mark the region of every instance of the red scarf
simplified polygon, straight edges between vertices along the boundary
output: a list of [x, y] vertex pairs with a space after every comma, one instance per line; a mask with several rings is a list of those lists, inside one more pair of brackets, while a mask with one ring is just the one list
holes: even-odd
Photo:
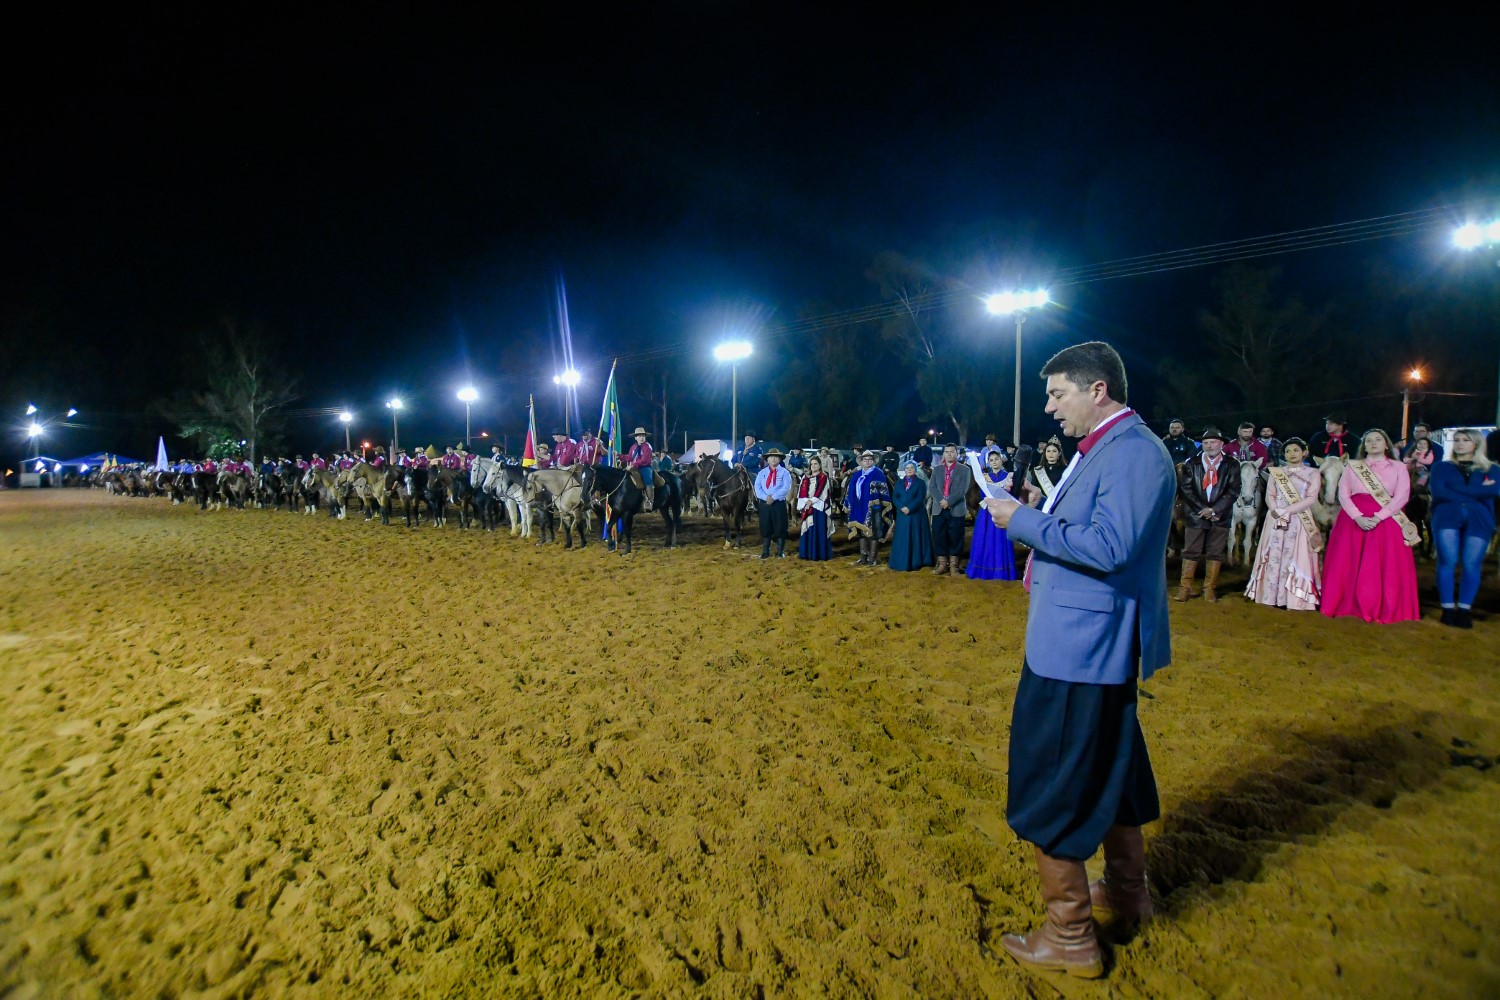
[[774, 466], [770, 467], [766, 485], [768, 489], [775, 486], [777, 479], [777, 468]]
[[1202, 458], [1205, 470], [1203, 485], [1206, 496], [1212, 493], [1212, 490], [1218, 485], [1218, 470], [1223, 460], [1222, 453], [1216, 463], [1210, 465], [1210, 460], [1206, 455]]
[[956, 467], [956, 463], [953, 465], [944, 464], [944, 478], [942, 495], [944, 499], [948, 500], [953, 472]]

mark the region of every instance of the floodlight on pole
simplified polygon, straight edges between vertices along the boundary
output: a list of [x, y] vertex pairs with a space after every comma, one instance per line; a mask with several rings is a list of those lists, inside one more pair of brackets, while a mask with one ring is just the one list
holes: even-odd
[[1016, 348], [1016, 367], [1014, 391], [1014, 416], [1013, 443], [1018, 447], [1022, 442], [1021, 426], [1022, 370], [1022, 330], [1027, 317], [1027, 310], [1038, 309], [1050, 303], [1050, 295], [1045, 288], [1027, 291], [1009, 291], [994, 293], [984, 300], [987, 311], [992, 315], [1013, 315], [1015, 322]]
[[43, 433], [43, 428], [41, 424], [34, 421], [29, 423], [27, 430], [28, 436], [32, 438], [34, 445], [34, 458], [39, 458], [40, 452], [40, 438]]
[[457, 398], [466, 404], [466, 424], [465, 443], [466, 449], [471, 443], [470, 420], [472, 403], [478, 400], [478, 391], [471, 386], [460, 389], [457, 393]]
[[[1492, 248], [1500, 246], [1500, 219], [1495, 219], [1483, 224], [1471, 221], [1456, 228], [1453, 234], [1453, 243], [1459, 250], [1472, 251], [1486, 245]], [[1496, 406], [1496, 423], [1500, 425], [1500, 375], [1497, 375]], [[1497, 345], [1497, 355], [1500, 355], [1500, 345]]]
[[1421, 382], [1423, 375], [1420, 367], [1413, 367], [1406, 374], [1402, 394], [1401, 441], [1404, 447], [1408, 440], [1409, 428], [1409, 409], [1412, 384]]
[[354, 418], [351, 412], [345, 410], [339, 413], [338, 418], [344, 425], [346, 437], [346, 452], [352, 451], [352, 447], [350, 439], [350, 425]]
[[37, 412], [37, 408], [33, 403], [28, 403], [25, 415], [29, 416], [33, 415]]
[[398, 397], [394, 397], [385, 404], [392, 411], [393, 431], [390, 459], [394, 460], [395, 455], [399, 448], [399, 432], [398, 415], [403, 406], [402, 400]]
[[713, 352], [714, 356], [720, 363], [730, 363], [732, 374], [731, 446], [735, 448], [739, 447], [737, 420], [737, 374], [738, 364], [753, 354], [753, 346], [748, 340], [727, 341], [716, 346]]
[[70, 408], [67, 412], [65, 416], [69, 419], [77, 415], [79, 411], [75, 408]]

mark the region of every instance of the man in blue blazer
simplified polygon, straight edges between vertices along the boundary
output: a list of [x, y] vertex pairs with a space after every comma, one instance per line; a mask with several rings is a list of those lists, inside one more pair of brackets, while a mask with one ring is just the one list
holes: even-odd
[[[1018, 961], [1091, 979], [1104, 973], [1092, 918], [1095, 907], [1136, 923], [1152, 916], [1141, 826], [1160, 816], [1156, 785], [1136, 711], [1136, 683], [1170, 662], [1165, 556], [1176, 486], [1173, 464], [1164, 445], [1126, 405], [1127, 385], [1122, 359], [1111, 346], [1095, 341], [1067, 348], [1046, 363], [1047, 412], [1060, 421], [1064, 435], [1083, 439], [1051, 498], [1039, 509], [1003, 497], [983, 502], [997, 525], [1034, 550], [1027, 574], [1030, 593], [1025, 659], [1012, 719], [1007, 819], [1019, 837], [1035, 845], [1047, 915], [1042, 929], [1029, 935], [1004, 935], [1002, 946]], [[1091, 888], [1083, 865], [1103, 844], [1105, 876]]]

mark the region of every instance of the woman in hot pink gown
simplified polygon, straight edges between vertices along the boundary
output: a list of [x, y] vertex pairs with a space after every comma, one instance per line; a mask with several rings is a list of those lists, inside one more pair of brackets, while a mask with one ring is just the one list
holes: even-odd
[[1340, 511], [1330, 532], [1324, 564], [1322, 612], [1328, 617], [1357, 616], [1368, 622], [1390, 623], [1420, 619], [1414, 556], [1404, 541], [1402, 529], [1393, 516], [1401, 511], [1410, 497], [1410, 474], [1405, 463], [1390, 457], [1395, 452], [1388, 434], [1375, 428], [1365, 433], [1359, 455], [1390, 497], [1383, 506], [1360, 479], [1352, 461], [1340, 479]]
[[1319, 495], [1321, 479], [1317, 469], [1302, 463], [1308, 447], [1301, 438], [1287, 439], [1283, 447], [1287, 465], [1283, 470], [1301, 497], [1297, 502], [1288, 501], [1272, 477], [1266, 484], [1268, 512], [1261, 531], [1254, 565], [1245, 592], [1246, 596], [1259, 603], [1296, 610], [1317, 610], [1321, 588], [1320, 559], [1321, 540], [1309, 534], [1300, 515], [1312, 508]]

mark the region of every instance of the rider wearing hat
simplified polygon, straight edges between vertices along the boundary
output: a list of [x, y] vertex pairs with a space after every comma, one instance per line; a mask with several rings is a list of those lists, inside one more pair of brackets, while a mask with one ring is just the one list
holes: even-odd
[[788, 533], [788, 514], [785, 502], [790, 490], [792, 475], [788, 470], [780, 468], [781, 460], [786, 456], [778, 449], [774, 447], [762, 454], [768, 464], [755, 476], [754, 491], [759, 515], [760, 533], [763, 545], [761, 559], [770, 559], [770, 545], [773, 538], [777, 544], [777, 558], [785, 558], [785, 546]]
[[1347, 432], [1347, 418], [1342, 414], [1331, 414], [1325, 417], [1325, 430], [1313, 434], [1309, 440], [1309, 457], [1318, 465], [1326, 457], [1336, 457], [1347, 460], [1355, 458], [1360, 446], [1360, 440]]
[[652, 470], [653, 452], [648, 442], [649, 432], [643, 427], [638, 427], [632, 432], [636, 442], [632, 444], [626, 457], [626, 468], [637, 470], [642, 480], [645, 496], [644, 510], [649, 512], [654, 509], [654, 494], [655, 490]]
[[588, 465], [600, 464], [604, 459], [605, 451], [603, 442], [594, 435], [591, 430], [585, 429], [581, 435], [581, 439], [578, 445], [576, 458], [577, 462]]
[[752, 474], [762, 466], [764, 457], [761, 447], [755, 434], [747, 432], [744, 436], [744, 444], [741, 450], [734, 458], [731, 464], [741, 465]]
[[554, 443], [552, 450], [554, 466], [558, 468], [567, 468], [577, 463], [579, 445], [561, 429], [554, 428], [551, 433]]
[[1226, 552], [1230, 528], [1230, 510], [1240, 491], [1240, 465], [1224, 454], [1225, 437], [1217, 427], [1209, 426], [1201, 434], [1202, 452], [1180, 467], [1178, 495], [1183, 504], [1186, 519], [1180, 587], [1173, 599], [1179, 602], [1189, 600], [1193, 577], [1200, 559], [1205, 561], [1204, 597], [1210, 604], [1217, 601], [1216, 588], [1222, 560]]

